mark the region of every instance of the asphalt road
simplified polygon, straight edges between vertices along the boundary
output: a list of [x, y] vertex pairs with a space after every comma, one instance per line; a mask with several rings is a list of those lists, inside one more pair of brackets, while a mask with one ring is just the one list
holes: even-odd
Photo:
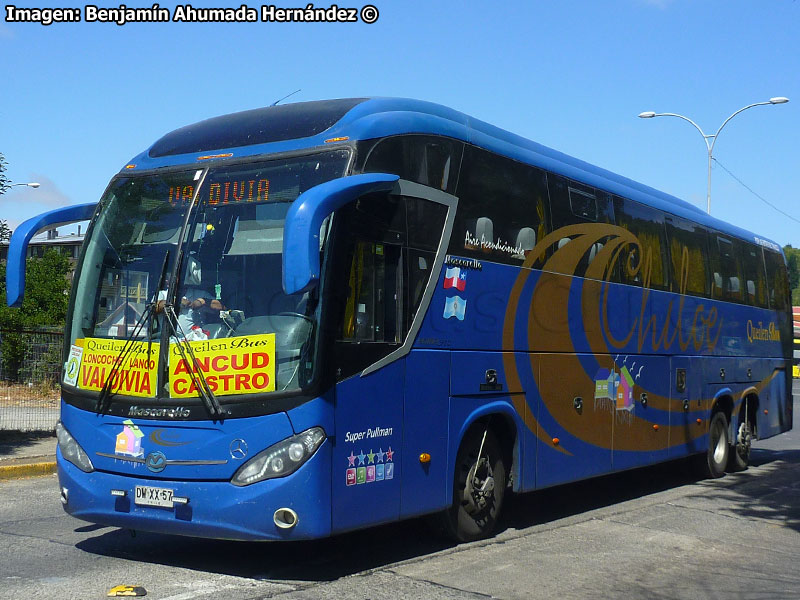
[[[86, 524], [65, 515], [59, 503], [55, 476], [0, 483], [0, 599], [18, 599], [38, 597], [103, 598], [115, 584], [144, 585], [150, 598], [163, 600], [280, 598], [284, 600], [320, 598], [352, 599], [427, 598], [726, 598], [800, 598], [800, 436], [799, 429], [757, 444], [749, 470], [712, 481], [697, 481], [682, 461], [512, 498], [500, 534], [492, 540], [454, 547], [430, 537], [424, 520], [386, 526], [318, 542], [281, 545], [209, 541], [140, 533], [133, 538], [125, 531]], [[795, 397], [795, 414], [800, 417], [800, 398]]]

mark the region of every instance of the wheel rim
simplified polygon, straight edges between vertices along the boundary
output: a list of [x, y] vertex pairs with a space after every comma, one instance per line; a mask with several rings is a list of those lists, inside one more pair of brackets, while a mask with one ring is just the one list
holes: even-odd
[[716, 464], [720, 465], [725, 461], [726, 455], [726, 446], [727, 444], [722, 426], [719, 422], [717, 422], [712, 433], [712, 439], [714, 444], [713, 459]]
[[737, 443], [736, 447], [738, 455], [745, 460], [749, 458], [752, 436], [750, 431], [749, 422], [745, 422], [741, 424], [737, 433]]
[[494, 492], [494, 480], [493, 473], [490, 462], [487, 457], [483, 457], [474, 463], [468, 472], [463, 497], [464, 502], [462, 503], [466, 512], [473, 516], [485, 510], [490, 504], [490, 500], [493, 496]]

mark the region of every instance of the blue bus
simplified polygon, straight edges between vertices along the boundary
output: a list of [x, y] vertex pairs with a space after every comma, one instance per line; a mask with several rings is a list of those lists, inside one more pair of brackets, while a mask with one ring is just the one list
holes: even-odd
[[137, 530], [239, 540], [301, 540], [429, 514], [457, 541], [475, 540], [493, 533], [507, 492], [524, 492], [693, 455], [708, 477], [747, 467], [751, 442], [791, 429], [792, 320], [786, 262], [778, 243], [714, 219], [683, 201], [439, 105], [406, 99], [358, 98], [279, 105], [213, 118], [168, 133], [120, 169], [98, 202], [45, 213], [18, 227], [10, 244], [6, 294], [10, 306], [23, 299], [25, 246], [36, 231], [91, 218], [72, 286], [67, 319], [57, 456], [61, 499], [67, 513], [87, 521]]

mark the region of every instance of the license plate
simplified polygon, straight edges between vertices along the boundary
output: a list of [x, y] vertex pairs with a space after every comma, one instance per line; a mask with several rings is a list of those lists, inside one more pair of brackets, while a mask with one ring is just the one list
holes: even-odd
[[170, 489], [147, 486], [135, 486], [135, 504], [139, 505], [169, 508], [174, 508], [173, 500], [174, 490]]

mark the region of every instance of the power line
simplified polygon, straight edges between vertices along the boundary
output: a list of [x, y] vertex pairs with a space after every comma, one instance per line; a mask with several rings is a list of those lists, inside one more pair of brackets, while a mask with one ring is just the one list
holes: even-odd
[[751, 193], [763, 202], [778, 212], [790, 219], [800, 224], [800, 220], [785, 212], [764, 198], [743, 182], [720, 162], [716, 158], [712, 158], [716, 163], [736, 181]]

